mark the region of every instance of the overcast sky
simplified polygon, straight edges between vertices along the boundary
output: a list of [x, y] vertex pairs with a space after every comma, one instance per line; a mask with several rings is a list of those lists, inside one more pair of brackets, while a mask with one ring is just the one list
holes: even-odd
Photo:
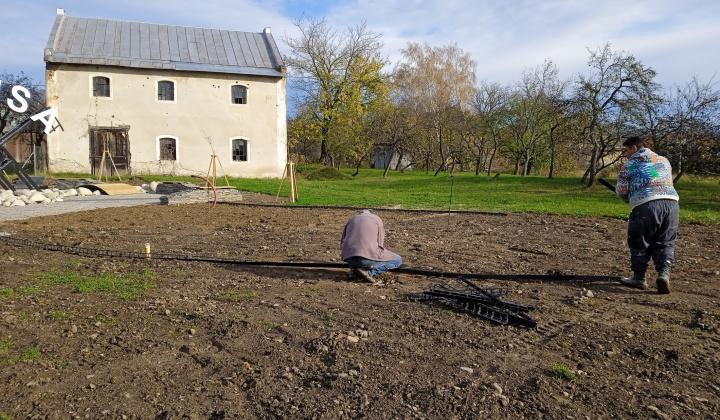
[[370, 29], [383, 34], [384, 54], [393, 64], [400, 60], [399, 50], [411, 42], [426, 42], [433, 47], [455, 43], [477, 61], [477, 79], [509, 84], [519, 80], [523, 71], [537, 67], [550, 58], [557, 66], [563, 79], [587, 71], [588, 48], [595, 50], [609, 41], [613, 51], [626, 51], [657, 72], [657, 80], [666, 87], [684, 84], [696, 76], [703, 82], [720, 79], [720, 0], [607, 0], [600, 2], [585, 0], [336, 0], [172, 0], [121, 0], [105, 1], [57, 0], [55, 4], [46, 0], [4, 0], [0, 13], [0, 72], [18, 73], [22, 71], [44, 85], [43, 51], [58, 7], [63, 7], [70, 16], [100, 18], [259, 32], [270, 26], [283, 55], [290, 53], [282, 41], [283, 36], [296, 33], [292, 21], [304, 15], [316, 18], [326, 17], [328, 22], [339, 31], [365, 21]]

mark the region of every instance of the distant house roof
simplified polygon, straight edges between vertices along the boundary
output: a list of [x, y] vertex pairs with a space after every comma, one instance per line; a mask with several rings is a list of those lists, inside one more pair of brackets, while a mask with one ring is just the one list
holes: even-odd
[[68, 16], [63, 9], [59, 9], [45, 49], [45, 61], [51, 63], [65, 63], [103, 65], [127, 67], [260, 75], [286, 77], [285, 67], [269, 27], [260, 33], [155, 24]]

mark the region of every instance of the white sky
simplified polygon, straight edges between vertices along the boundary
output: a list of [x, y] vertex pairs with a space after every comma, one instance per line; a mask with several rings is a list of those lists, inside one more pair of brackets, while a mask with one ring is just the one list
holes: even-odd
[[658, 73], [657, 81], [667, 88], [675, 84], [683, 85], [696, 76], [702, 81], [720, 81], [720, 6], [719, 0], [607, 0], [600, 2], [585, 0], [313, 0], [177, 0], [170, 1], [150, 0], [58, 0], [52, 4], [46, 0], [4, 0], [0, 13], [0, 72], [24, 72], [44, 85], [43, 51], [58, 7], [65, 8], [67, 15], [261, 32], [264, 27], [270, 26], [282, 53], [290, 53], [282, 42], [283, 35], [295, 33], [292, 20], [304, 15], [319, 18], [325, 16], [328, 22], [339, 31], [365, 21], [370, 29], [383, 34], [384, 54], [393, 64], [400, 59], [399, 51], [412, 41], [438, 46], [455, 43], [478, 62], [477, 79], [509, 84], [519, 80], [524, 70], [537, 67], [550, 58], [558, 67], [563, 79], [587, 71], [588, 48], [595, 50], [610, 41], [613, 51], [627, 51]]

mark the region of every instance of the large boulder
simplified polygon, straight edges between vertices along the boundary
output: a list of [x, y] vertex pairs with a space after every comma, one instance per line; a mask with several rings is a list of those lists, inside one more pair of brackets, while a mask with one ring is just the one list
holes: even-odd
[[45, 197], [51, 200], [53, 200], [57, 198], [57, 193], [53, 192], [52, 190], [46, 189], [41, 192]]
[[93, 193], [90, 189], [83, 187], [78, 187], [77, 190], [78, 195], [82, 196], [86, 196], [94, 194]]
[[31, 195], [27, 198], [32, 202], [35, 203], [39, 203], [44, 202], [49, 199], [44, 194], [39, 192], [36, 192]]

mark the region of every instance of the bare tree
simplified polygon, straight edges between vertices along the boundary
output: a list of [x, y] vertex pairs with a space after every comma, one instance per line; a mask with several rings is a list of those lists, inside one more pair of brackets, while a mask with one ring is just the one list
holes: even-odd
[[[24, 71], [16, 75], [11, 73], [3, 73], [0, 77], [0, 134], [8, 124], [14, 123], [26, 118], [36, 111], [44, 107], [44, 91], [38, 87], [30, 77], [24, 74]], [[13, 95], [12, 91], [15, 86], [21, 86], [29, 91], [30, 98], [23, 97], [26, 101], [28, 105], [27, 112], [20, 114], [14, 111], [8, 106], [8, 100], [18, 105]]]
[[506, 128], [510, 111], [509, 106], [510, 92], [508, 88], [497, 83], [490, 83], [483, 81], [477, 89], [473, 100], [476, 117], [474, 127], [476, 140], [474, 145], [477, 149], [476, 175], [479, 175], [481, 155], [486, 159], [485, 166], [487, 175], [491, 175], [494, 160], [501, 146], [502, 134]]
[[[14, 125], [34, 114], [45, 107], [44, 90], [28, 76], [22, 72], [18, 74], [4, 73], [0, 76], [0, 134], [9, 125]], [[47, 163], [43, 151], [42, 145], [46, 138], [44, 125], [40, 122], [36, 121], [26, 127], [22, 132], [26, 134], [20, 138], [23, 146], [30, 150], [30, 153], [33, 157], [33, 170], [38, 171], [44, 171]], [[28, 105], [24, 113], [18, 113], [9, 106], [8, 100], [17, 108], [20, 104], [17, 95], [21, 96], [22, 100]], [[20, 90], [13, 95], [13, 90], [18, 86], [25, 88], [29, 94], [29, 98]]]
[[[425, 116], [429, 135], [433, 140], [439, 154], [439, 164], [435, 176], [445, 167], [446, 159], [453, 149], [453, 145], [445, 143], [452, 137], [453, 125], [449, 122], [458, 115], [452, 108], [469, 109], [474, 92], [476, 63], [472, 58], [455, 44], [439, 47], [432, 47], [427, 44], [408, 43], [407, 49], [401, 50], [404, 61], [396, 66], [395, 79], [398, 87], [401, 105], [417, 109]], [[425, 160], [429, 162], [429, 154]]]
[[412, 109], [399, 106], [392, 102], [388, 102], [385, 107], [374, 114], [371, 124], [368, 128], [366, 135], [375, 139], [375, 144], [378, 152], [382, 152], [383, 156], [388, 157], [384, 167], [383, 178], [387, 176], [393, 162], [395, 162], [394, 170], [403, 170], [406, 166], [413, 166], [414, 146], [413, 140], [417, 137], [419, 129], [419, 119], [417, 113]]
[[521, 81], [511, 96], [512, 116], [508, 125], [513, 141], [508, 147], [515, 159], [515, 173], [519, 173], [524, 176], [529, 174], [532, 159], [539, 153], [542, 143], [548, 141], [549, 135], [557, 115], [556, 105], [563, 95], [566, 83], [559, 80], [557, 67], [549, 59], [541, 66], [531, 71], [525, 71]]
[[641, 105], [641, 96], [653, 94], [661, 87], [653, 81], [656, 74], [651, 68], [643, 66], [635, 57], [626, 52], [613, 52], [608, 42], [602, 47], [591, 51], [588, 63], [591, 72], [587, 75], [579, 75], [576, 83], [574, 95], [574, 104], [576, 111], [584, 116], [583, 136], [590, 148], [590, 157], [587, 171], [581, 182], [585, 182], [589, 175], [588, 186], [592, 186], [604, 158], [616, 152], [618, 140], [615, 122], [628, 119], [628, 114]]
[[720, 171], [720, 91], [716, 90], [717, 83], [710, 80], [706, 84], [695, 78], [682, 87], [676, 87], [675, 92], [669, 96], [665, 117], [662, 125], [664, 134], [656, 139], [656, 149], [669, 158], [676, 173], [675, 179], [676, 183], [685, 173], [692, 173], [710, 175], [718, 175]]

